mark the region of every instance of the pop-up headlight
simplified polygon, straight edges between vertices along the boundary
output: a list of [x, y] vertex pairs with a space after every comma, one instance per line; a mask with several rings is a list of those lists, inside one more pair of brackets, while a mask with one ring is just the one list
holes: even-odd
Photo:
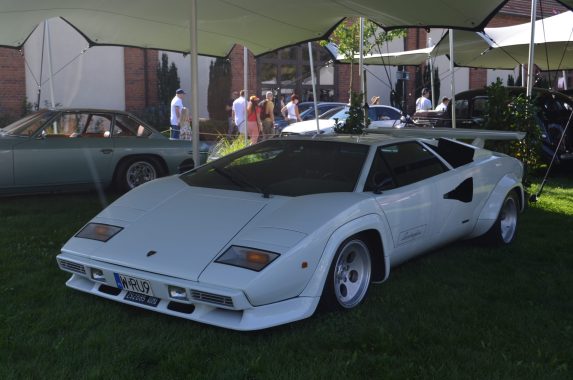
[[76, 236], [76, 237], [95, 240], [106, 242], [122, 230], [124, 228], [120, 227], [111, 225], [96, 223], [88, 223]]
[[256, 271], [260, 271], [277, 258], [280, 254], [251, 248], [235, 246], [232, 246], [216, 260], [216, 262], [244, 268]]

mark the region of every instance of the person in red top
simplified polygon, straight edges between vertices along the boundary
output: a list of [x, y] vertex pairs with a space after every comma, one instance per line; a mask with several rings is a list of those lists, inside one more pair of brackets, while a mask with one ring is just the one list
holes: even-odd
[[247, 128], [248, 134], [252, 144], [258, 143], [259, 135], [262, 129], [262, 123], [260, 117], [260, 108], [258, 105], [260, 99], [253, 95], [249, 98], [249, 102], [247, 106]]

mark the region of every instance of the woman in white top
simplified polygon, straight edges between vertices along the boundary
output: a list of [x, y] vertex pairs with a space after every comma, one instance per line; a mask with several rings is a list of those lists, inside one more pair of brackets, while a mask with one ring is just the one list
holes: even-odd
[[281, 112], [287, 121], [289, 125], [302, 120], [299, 113], [298, 106], [299, 99], [297, 95], [292, 95], [290, 102], [285, 105], [281, 110]]

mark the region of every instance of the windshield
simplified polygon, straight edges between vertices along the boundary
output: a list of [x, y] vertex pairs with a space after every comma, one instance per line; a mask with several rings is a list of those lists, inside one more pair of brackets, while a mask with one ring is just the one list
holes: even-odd
[[[327, 118], [332, 119], [338, 119], [339, 121], [343, 121], [347, 119], [348, 117], [349, 107], [342, 107], [344, 108], [334, 109], [337, 111], [333, 113]], [[323, 118], [324, 114], [323, 115], [322, 114], [320, 118]]]
[[336, 107], [327, 111], [320, 115], [319, 114], [319, 119], [330, 119], [334, 117], [333, 115], [336, 115], [344, 113], [345, 115], [338, 117], [341, 121], [346, 119], [348, 115], [347, 115], [349, 108], [344, 106], [339, 106], [341, 107]]
[[335, 192], [353, 192], [369, 149], [368, 145], [329, 141], [303, 140], [280, 140], [276, 139], [262, 142], [202, 166], [193, 171], [182, 174], [180, 178], [192, 186], [251, 192], [260, 192], [266, 196], [271, 195], [298, 196], [313, 194]]
[[48, 121], [52, 118], [57, 111], [47, 111], [45, 110], [37, 112], [15, 122], [5, 127], [1, 130], [3, 134], [8, 135], [24, 137], [28, 137], [33, 135]]

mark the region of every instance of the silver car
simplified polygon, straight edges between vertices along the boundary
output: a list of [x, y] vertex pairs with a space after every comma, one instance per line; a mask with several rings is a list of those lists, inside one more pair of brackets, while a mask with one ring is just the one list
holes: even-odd
[[0, 194], [12, 194], [66, 190], [74, 190], [87, 187], [106, 187], [113, 184], [121, 191], [127, 191], [143, 183], [165, 175], [176, 173], [193, 167], [191, 141], [172, 141], [131, 114], [121, 111], [89, 109], [64, 109], [62, 110], [41, 110], [0, 129]]

